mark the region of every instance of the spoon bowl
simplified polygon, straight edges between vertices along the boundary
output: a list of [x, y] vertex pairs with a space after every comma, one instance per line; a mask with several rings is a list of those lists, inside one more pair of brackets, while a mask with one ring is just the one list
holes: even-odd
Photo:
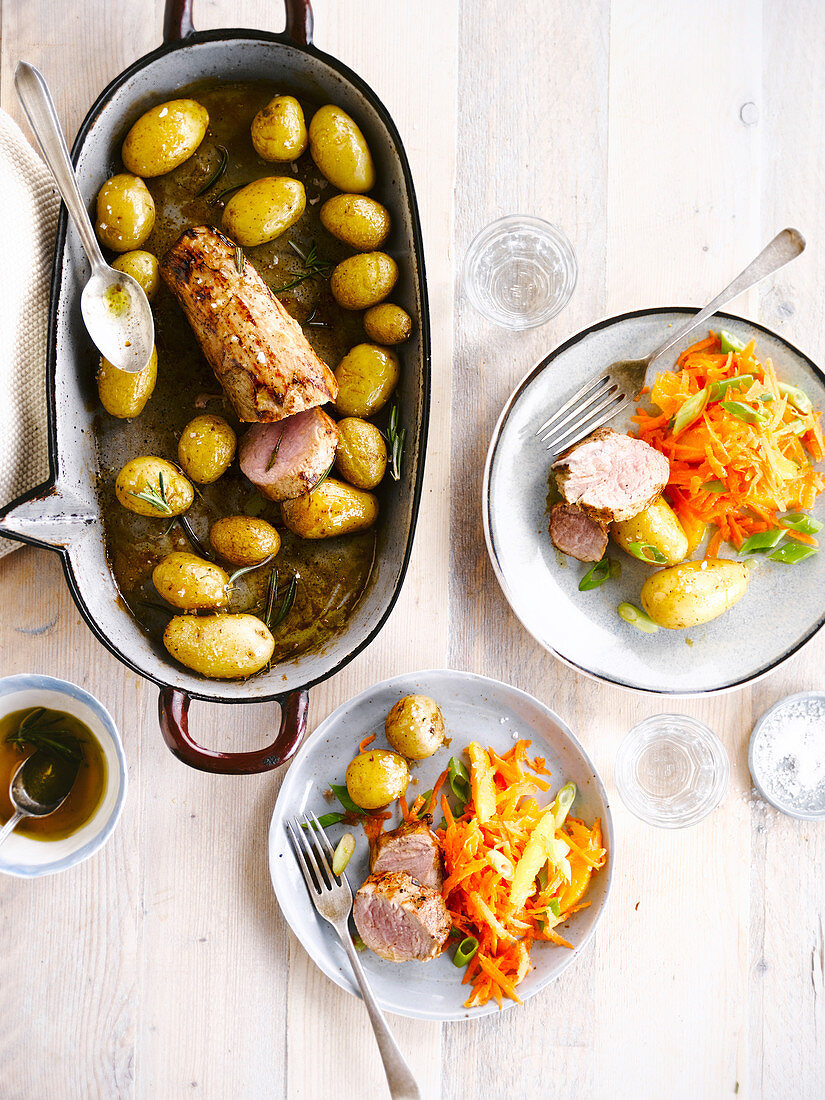
[[10, 799], [15, 812], [0, 830], [0, 845], [8, 837], [24, 817], [45, 817], [55, 812], [63, 803], [71, 792], [79, 770], [79, 759], [57, 756], [39, 749], [23, 761], [13, 774], [9, 790]]

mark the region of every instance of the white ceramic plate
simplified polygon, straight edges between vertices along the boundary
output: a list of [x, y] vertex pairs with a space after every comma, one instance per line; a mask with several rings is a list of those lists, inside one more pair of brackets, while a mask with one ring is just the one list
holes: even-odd
[[[664, 308], [626, 314], [600, 322], [571, 338], [540, 362], [518, 386], [502, 412], [488, 451], [483, 490], [483, 516], [488, 550], [497, 578], [515, 614], [538, 642], [568, 664], [599, 679], [630, 688], [665, 694], [694, 694], [731, 689], [761, 677], [797, 651], [825, 623], [825, 552], [794, 566], [771, 562], [760, 556], [745, 597], [722, 617], [694, 629], [646, 634], [617, 617], [616, 606], [624, 600], [639, 606], [639, 592], [650, 569], [612, 545], [611, 556], [621, 560], [621, 578], [580, 594], [577, 584], [590, 566], [558, 553], [549, 539], [547, 499], [551, 457], [535, 435], [541, 424], [600, 368], [620, 359], [642, 357], [665, 338], [669, 327], [680, 324], [695, 309]], [[730, 314], [717, 314], [710, 327], [724, 327], [745, 341], [755, 337], [758, 356], [772, 359], [780, 378], [804, 389], [819, 409], [825, 408], [825, 378], [811, 360], [768, 329]], [[659, 370], [672, 366], [682, 349], [707, 333], [698, 329], [667, 355]], [[627, 431], [631, 425], [632, 409], [610, 423], [618, 431]], [[821, 497], [813, 513], [825, 522], [825, 500]], [[732, 548], [725, 547], [722, 555], [733, 556]]]
[[[348, 992], [358, 994], [344, 951], [333, 929], [316, 914], [286, 834], [284, 820], [308, 808], [320, 815], [334, 808], [323, 797], [331, 782], [343, 783], [347, 766], [363, 737], [376, 732], [375, 747], [387, 748], [383, 720], [393, 704], [406, 694], [421, 693], [434, 698], [443, 712], [450, 745], [413, 768], [409, 800], [429, 789], [452, 755], [459, 755], [470, 741], [477, 740], [501, 752], [510, 748], [520, 736], [532, 740], [531, 754], [543, 755], [552, 773], [550, 797], [569, 779], [576, 783], [579, 793], [571, 812], [589, 822], [600, 816], [609, 857], [606, 867], [595, 876], [587, 896], [593, 905], [574, 915], [559, 931], [574, 945], [574, 950], [550, 944], [534, 944], [531, 971], [518, 989], [523, 1001], [542, 989], [572, 963], [592, 935], [606, 902], [613, 869], [613, 829], [605, 790], [586, 753], [567, 726], [554, 713], [529, 695], [503, 683], [467, 673], [445, 670], [410, 674], [380, 683], [341, 706], [319, 726], [298, 753], [281, 788], [269, 831], [269, 859], [273, 886], [285, 918], [311, 958], [327, 976]], [[365, 951], [361, 957], [376, 996], [384, 1010], [408, 1017], [435, 1020], [460, 1020], [499, 1011], [495, 1002], [469, 1011], [463, 1007], [469, 988], [460, 984], [464, 972], [452, 966], [451, 951], [432, 961], [393, 964]], [[327, 830], [333, 843], [350, 827], [358, 844], [346, 872], [353, 890], [369, 875], [368, 845], [360, 827], [337, 825]]]

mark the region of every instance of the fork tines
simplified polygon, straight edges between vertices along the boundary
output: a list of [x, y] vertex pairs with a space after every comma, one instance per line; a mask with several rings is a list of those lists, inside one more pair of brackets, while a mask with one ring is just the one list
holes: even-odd
[[339, 881], [332, 871], [331, 864], [334, 852], [331, 845], [315, 814], [311, 811], [303, 815], [303, 822], [296, 817], [291, 821], [286, 821], [286, 827], [307, 886], [311, 893], [318, 894], [332, 889]]
[[604, 374], [588, 381], [537, 430], [536, 434], [548, 450], [558, 453], [592, 432], [614, 417], [631, 402], [631, 398], [618, 380], [609, 374]]

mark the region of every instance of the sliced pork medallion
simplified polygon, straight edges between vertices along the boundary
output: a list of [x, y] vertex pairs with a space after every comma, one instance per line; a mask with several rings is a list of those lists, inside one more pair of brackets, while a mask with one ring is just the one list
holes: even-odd
[[370, 868], [373, 875], [404, 871], [422, 885], [441, 891], [442, 883], [442, 858], [440, 845], [436, 836], [432, 831], [428, 818], [416, 822], [404, 823], [394, 830], [380, 834], [371, 849]]
[[591, 517], [602, 523], [631, 519], [656, 499], [661, 493], [669, 478], [669, 464], [666, 458], [643, 440], [616, 432], [608, 427], [602, 427], [563, 453], [553, 464], [560, 492], [568, 504], [577, 504], [589, 513]]
[[357, 891], [354, 901], [353, 915], [358, 933], [367, 947], [382, 958], [395, 962], [430, 959], [441, 953], [447, 940], [451, 926], [451, 917], [438, 890], [420, 884], [407, 873], [401, 871], [383, 874], [372, 874]]
[[338, 388], [334, 375], [309, 344], [300, 327], [271, 292], [248, 258], [238, 264], [235, 248], [229, 240], [210, 226], [189, 228], [163, 258], [159, 272], [180, 303], [210, 365], [242, 422], [273, 422], [336, 399]]
[[557, 503], [552, 507], [549, 525], [550, 537], [557, 548], [565, 554], [584, 562], [600, 561], [606, 550], [608, 539], [605, 529], [578, 506], [561, 503]]
[[297, 498], [307, 493], [323, 476], [334, 460], [338, 435], [335, 423], [323, 410], [316, 408], [292, 416], [272, 424], [257, 424], [246, 431], [239, 444], [239, 460], [242, 471], [264, 496], [274, 501], [284, 501]]

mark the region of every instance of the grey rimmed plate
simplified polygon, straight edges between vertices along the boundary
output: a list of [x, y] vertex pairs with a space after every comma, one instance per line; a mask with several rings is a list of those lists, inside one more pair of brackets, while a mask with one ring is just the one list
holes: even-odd
[[[578, 592], [578, 583], [589, 567], [555, 551], [548, 534], [548, 480], [551, 458], [535, 435], [540, 425], [596, 371], [619, 359], [642, 357], [664, 339], [668, 330], [696, 310], [680, 306], [627, 313], [601, 322], [577, 334], [541, 361], [517, 387], [503, 410], [489, 447], [483, 485], [483, 516], [488, 551], [500, 585], [516, 616], [541, 645], [575, 668], [598, 679], [629, 688], [664, 694], [696, 694], [736, 688], [763, 676], [798, 650], [825, 623], [825, 552], [789, 567], [758, 556], [747, 593], [725, 616], [689, 630], [644, 633], [617, 617], [616, 606], [624, 600], [639, 606], [639, 591], [651, 569], [611, 545], [608, 553], [621, 562], [621, 577], [588, 592]], [[723, 327], [744, 340], [755, 338], [759, 358], [771, 358], [780, 378], [804, 389], [819, 409], [825, 408], [825, 376], [808, 357], [765, 327], [729, 314], [718, 314], [710, 327]], [[658, 364], [659, 371], [673, 365], [682, 349], [707, 333], [698, 329]], [[630, 411], [610, 423], [617, 431], [626, 431], [631, 426]], [[821, 497], [813, 514], [825, 522], [825, 501]], [[733, 557], [733, 548], [725, 547], [722, 554]]]
[[[503, 753], [521, 737], [532, 740], [531, 753], [544, 756], [551, 771], [551, 789], [542, 799], [549, 802], [558, 787], [571, 780], [579, 791], [572, 812], [589, 823], [599, 816], [609, 859], [605, 868], [594, 876], [586, 898], [593, 903], [558, 929], [574, 946], [573, 950], [548, 943], [534, 944], [531, 954], [532, 969], [518, 988], [523, 1001], [540, 991], [576, 959], [593, 933], [604, 908], [611, 882], [614, 838], [606, 792], [588, 756], [571, 731], [556, 714], [527, 693], [486, 677], [450, 670], [434, 670], [399, 676], [371, 687], [333, 712], [315, 731], [295, 757], [279, 793], [269, 831], [269, 865], [275, 893], [286, 920], [314, 962], [331, 980], [350, 993], [358, 994], [344, 951], [333, 929], [316, 914], [285, 832], [285, 820], [309, 808], [319, 815], [337, 807], [324, 799], [330, 782], [343, 783], [347, 766], [365, 735], [376, 733], [375, 748], [389, 748], [384, 735], [384, 718], [392, 706], [405, 694], [424, 693], [436, 700], [444, 716], [449, 744], [429, 759], [413, 765], [408, 799], [429, 789], [452, 755], [460, 756], [467, 743], [476, 740]], [[459, 1020], [499, 1012], [495, 1001], [481, 1008], [464, 1009], [469, 987], [461, 984], [462, 972], [451, 963], [452, 949], [434, 961], [392, 964], [365, 950], [361, 957], [372, 987], [383, 1009], [403, 1016], [433, 1020]], [[369, 874], [368, 846], [361, 827], [340, 824], [327, 829], [333, 844], [348, 829], [356, 836], [357, 846], [346, 873], [354, 891]]]

